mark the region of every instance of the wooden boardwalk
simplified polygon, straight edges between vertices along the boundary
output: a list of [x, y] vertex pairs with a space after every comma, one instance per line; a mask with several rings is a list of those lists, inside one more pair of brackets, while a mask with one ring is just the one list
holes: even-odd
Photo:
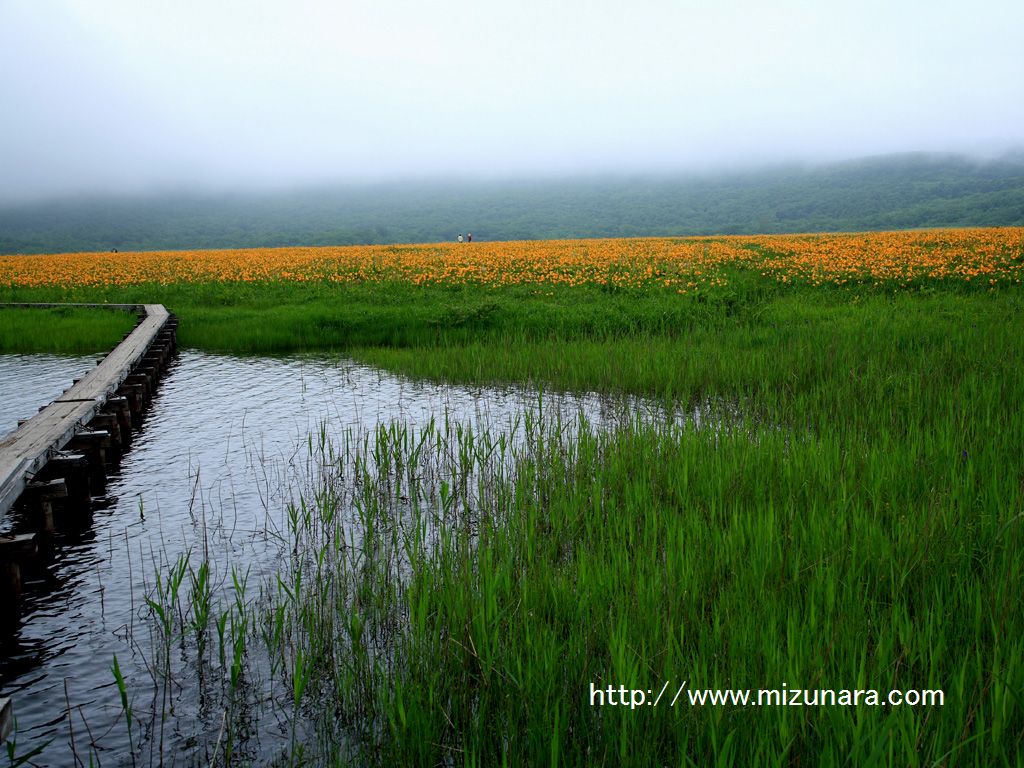
[[25, 490], [29, 481], [59, 451], [98, 414], [108, 400], [139, 366], [170, 318], [168, 311], [160, 304], [140, 305], [92, 305], [121, 309], [133, 309], [140, 312], [142, 319], [132, 332], [94, 368], [87, 373], [60, 397], [22, 425], [13, 433], [0, 441], [0, 517], [6, 513]]
[[[4, 304], [23, 307], [93, 306], [139, 313], [140, 321], [116, 348], [60, 396], [0, 442], [0, 519], [23, 496], [34, 510], [33, 521], [39, 528], [34, 532], [0, 536], [0, 624], [17, 626], [17, 611], [9, 610], [17, 601], [22, 589], [22, 566], [40, 556], [39, 542], [54, 532], [53, 499], [59, 499], [79, 509], [91, 506], [89, 472], [105, 481], [105, 465], [127, 447], [133, 425], [140, 422], [142, 409], [152, 392], [162, 369], [168, 364], [175, 344], [174, 331], [177, 323], [162, 305], [84, 305]], [[13, 728], [12, 699], [3, 696], [0, 700], [0, 741], [5, 740]], [[68, 447], [87, 452], [89, 457], [61, 452]]]

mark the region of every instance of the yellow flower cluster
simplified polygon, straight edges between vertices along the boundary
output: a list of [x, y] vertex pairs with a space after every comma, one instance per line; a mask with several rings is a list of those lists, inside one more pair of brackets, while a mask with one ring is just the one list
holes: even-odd
[[660, 286], [684, 292], [727, 281], [726, 267], [753, 270], [778, 281], [843, 284], [849, 282], [891, 283], [925, 279], [1020, 283], [1024, 272], [1024, 227], [846, 234], [537, 241], [482, 243], [114, 253], [88, 253], [0, 257], [0, 286], [101, 286], [214, 282], [318, 281], [347, 283], [397, 280], [415, 284], [554, 285]]
[[908, 282], [919, 279], [978, 279], [994, 284], [1007, 281], [1019, 283], [1024, 272], [1024, 228], [999, 228], [995, 229], [965, 229], [826, 235], [759, 237], [748, 239], [764, 254], [760, 266], [764, 273], [788, 280], [807, 280], [817, 284], [824, 282], [843, 283], [851, 281], [892, 282]]

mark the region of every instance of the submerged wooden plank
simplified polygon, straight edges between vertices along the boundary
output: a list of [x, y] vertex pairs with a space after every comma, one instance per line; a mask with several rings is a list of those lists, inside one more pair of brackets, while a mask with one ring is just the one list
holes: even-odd
[[169, 317], [168, 311], [161, 305], [146, 304], [141, 307], [145, 315], [128, 336], [108, 355], [60, 397], [0, 442], [0, 515], [8, 510], [25, 488], [26, 476], [39, 471], [43, 467], [53, 451], [63, 448], [76, 432], [98, 412], [117, 387], [128, 377], [133, 367], [141, 360]]

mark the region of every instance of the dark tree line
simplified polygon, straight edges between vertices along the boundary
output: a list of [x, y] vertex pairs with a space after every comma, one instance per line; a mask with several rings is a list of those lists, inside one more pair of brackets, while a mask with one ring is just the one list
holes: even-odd
[[472, 231], [476, 240], [778, 233], [935, 227], [1024, 225], [1024, 153], [981, 162], [958, 156], [917, 154], [892, 156], [813, 167], [785, 167], [741, 173], [676, 176], [625, 176], [536, 181], [416, 183], [312, 188], [294, 192], [248, 194], [169, 194], [125, 197], [93, 196], [11, 205], [0, 208], [0, 253], [131, 250], [428, 242], [455, 240], [459, 232]]

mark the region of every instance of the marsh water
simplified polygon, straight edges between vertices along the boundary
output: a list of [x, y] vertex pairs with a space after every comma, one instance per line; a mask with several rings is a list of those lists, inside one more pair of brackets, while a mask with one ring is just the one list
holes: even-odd
[[[131, 448], [94, 502], [93, 516], [56, 537], [53, 552], [38, 573], [29, 574], [19, 613], [0, 641], [0, 695], [13, 697], [19, 754], [50, 741], [34, 762], [41, 765], [69, 765], [92, 754], [105, 765], [133, 764], [119, 694], [111, 668], [115, 653], [129, 690], [145, 690], [149, 667], [145, 602], [158, 572], [181, 555], [203, 548], [225, 573], [236, 567], [254, 581], [274, 574], [287, 506], [307, 491], [313, 435], [336, 435], [397, 422], [415, 427], [442, 420], [515, 436], [526, 412], [555, 412], [569, 424], [581, 418], [598, 425], [642, 415], [653, 420], [678, 418], [652, 402], [586, 394], [544, 393], [524, 387], [470, 387], [414, 381], [344, 359], [316, 357], [256, 358], [181, 351], [168, 370]], [[94, 357], [0, 356], [0, 435], [53, 398], [94, 363]], [[172, 753], [177, 764], [192, 764], [188, 751], [196, 738], [180, 725], [168, 734], [169, 752], [162, 744], [157, 763]], [[13, 514], [0, 522], [0, 530], [10, 530], [18, 520]], [[133, 706], [143, 709], [152, 702], [133, 700]], [[684, 415], [686, 419], [701, 419], [700, 411]]]

